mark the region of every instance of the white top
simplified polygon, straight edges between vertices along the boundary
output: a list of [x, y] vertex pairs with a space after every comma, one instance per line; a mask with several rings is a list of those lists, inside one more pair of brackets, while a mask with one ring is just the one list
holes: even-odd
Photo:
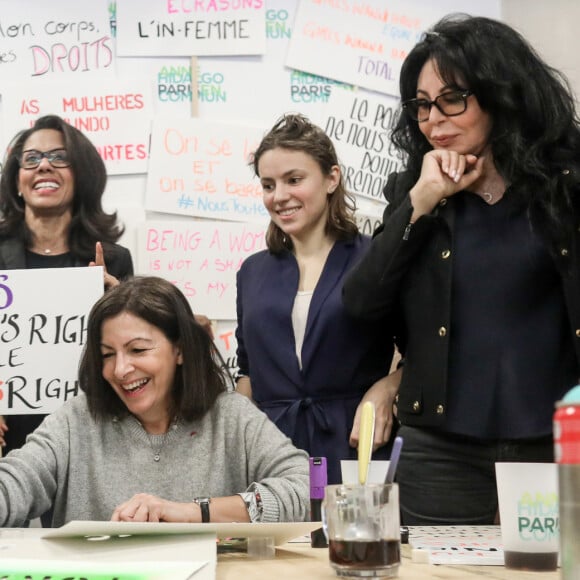
[[314, 291], [298, 291], [294, 303], [292, 313], [292, 322], [295, 339], [295, 345], [296, 353], [300, 369], [302, 369], [301, 351], [303, 344], [308, 314], [313, 292]]

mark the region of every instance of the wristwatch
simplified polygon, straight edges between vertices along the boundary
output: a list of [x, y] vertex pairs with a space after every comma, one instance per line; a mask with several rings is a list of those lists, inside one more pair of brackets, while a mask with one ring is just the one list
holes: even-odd
[[212, 499], [208, 497], [198, 497], [194, 499], [194, 502], [200, 506], [201, 513], [202, 523], [210, 523], [210, 512], [209, 505]]

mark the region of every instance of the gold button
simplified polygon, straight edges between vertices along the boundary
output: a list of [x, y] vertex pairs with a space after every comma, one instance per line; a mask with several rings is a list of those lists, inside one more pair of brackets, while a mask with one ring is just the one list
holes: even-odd
[[447, 329], [444, 327], [440, 327], [438, 331], [439, 336], [441, 337], [445, 337], [447, 333]]
[[420, 403], [418, 401], [414, 401], [413, 405], [412, 406], [413, 410], [416, 412], [420, 410]]
[[561, 251], [561, 255], [563, 256], [567, 256], [568, 254], [568, 249], [566, 248], [562, 248]]
[[442, 405], [438, 405], [436, 409], [436, 411], [438, 415], [442, 415], [444, 412], [444, 406]]
[[579, 337], [580, 339], [580, 329], [576, 329], [575, 333], [577, 337]]
[[444, 198], [440, 200], [439, 205], [441, 206], [445, 206], [447, 203], [447, 198]]
[[441, 252], [441, 258], [444, 259], [448, 259], [451, 254], [450, 249], [449, 251], [448, 249]]

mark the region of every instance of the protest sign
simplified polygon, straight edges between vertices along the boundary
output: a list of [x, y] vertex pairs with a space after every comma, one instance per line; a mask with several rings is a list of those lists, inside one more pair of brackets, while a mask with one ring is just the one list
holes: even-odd
[[245, 258], [250, 255], [265, 248], [265, 225], [244, 223], [191, 220], [187, 222], [148, 221], [140, 225], [138, 231], [138, 270], [141, 274], [159, 276], [169, 280], [180, 288], [189, 301], [195, 313], [203, 314], [213, 319], [236, 320], [236, 274]]
[[89, 310], [103, 293], [103, 267], [79, 268], [0, 270], [0, 414], [47, 414], [78, 394], [77, 374], [79, 358], [86, 341]]

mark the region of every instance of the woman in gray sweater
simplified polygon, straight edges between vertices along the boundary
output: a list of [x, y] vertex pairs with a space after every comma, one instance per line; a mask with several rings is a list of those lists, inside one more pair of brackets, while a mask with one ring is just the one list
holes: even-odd
[[160, 521], [176, 522], [299, 521], [306, 520], [309, 492], [307, 453], [299, 450], [248, 399], [236, 393], [226, 393], [226, 380], [219, 364], [217, 352], [207, 332], [196, 322], [187, 300], [173, 284], [160, 278], [142, 277], [125, 282], [104, 295], [94, 306], [89, 317], [86, 344], [78, 372], [82, 393], [48, 417], [22, 447], [0, 460], [0, 526], [19, 526], [52, 508], [52, 526], [60, 526], [71, 520]]

